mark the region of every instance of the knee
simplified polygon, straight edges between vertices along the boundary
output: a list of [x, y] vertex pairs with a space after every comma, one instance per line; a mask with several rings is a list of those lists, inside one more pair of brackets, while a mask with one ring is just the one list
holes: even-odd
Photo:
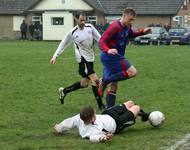
[[137, 105], [132, 106], [134, 107], [134, 109], [138, 114], [140, 110], [140, 107], [141, 106]]
[[111, 83], [108, 87], [108, 91], [111, 91], [116, 92], [118, 87], [117, 84], [118, 83]]
[[91, 80], [92, 85], [94, 86], [98, 86], [99, 84], [99, 80]]
[[88, 82], [83, 82], [85, 81], [81, 82], [81, 87], [84, 88], [88, 87]]
[[135, 117], [139, 114], [140, 108], [140, 106], [139, 105], [135, 105], [129, 109], [134, 115]]
[[127, 101], [123, 103], [127, 109], [129, 109], [133, 106], [135, 105], [133, 101], [129, 100], [130, 101]]
[[128, 71], [127, 72], [129, 77], [131, 78], [136, 76], [137, 74], [137, 69], [133, 67], [133, 68]]
[[131, 73], [130, 77], [135, 77], [137, 74], [137, 70], [135, 68]]
[[131, 100], [130, 100], [125, 103], [127, 103], [131, 106], [134, 106], [136, 104]]

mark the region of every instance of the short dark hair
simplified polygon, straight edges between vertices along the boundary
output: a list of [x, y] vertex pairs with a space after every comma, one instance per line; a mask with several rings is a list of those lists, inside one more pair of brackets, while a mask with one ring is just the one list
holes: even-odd
[[76, 12], [74, 15], [76, 19], [79, 19], [80, 16], [86, 16], [85, 13], [78, 11], [80, 12]]
[[125, 8], [123, 11], [124, 14], [129, 14], [135, 16], [136, 16], [136, 13], [134, 9], [130, 8]]
[[80, 117], [84, 122], [85, 123], [89, 123], [95, 114], [95, 111], [93, 107], [92, 106], [88, 106], [83, 108], [82, 108], [80, 112]]

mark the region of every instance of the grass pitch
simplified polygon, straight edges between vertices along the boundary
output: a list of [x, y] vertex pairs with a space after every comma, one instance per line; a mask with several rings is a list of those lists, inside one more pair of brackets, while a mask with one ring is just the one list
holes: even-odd
[[[112, 141], [105, 143], [98, 143], [94, 144], [80, 138], [78, 134], [77, 130], [73, 130], [62, 136], [55, 136], [52, 132], [52, 128], [55, 123], [61, 121], [65, 118], [77, 114], [82, 106], [90, 104], [97, 108], [90, 86], [88, 88], [76, 91], [67, 95], [64, 106], [60, 104], [58, 100], [57, 89], [61, 86], [67, 86], [81, 79], [77, 72], [78, 66], [75, 60], [73, 46], [69, 47], [59, 58], [56, 65], [50, 65], [49, 61], [59, 42], [31, 42], [1, 41], [0, 44], [0, 133], [0, 150], [67, 150], [69, 149], [80, 150], [117, 150], [123, 149], [134, 150], [148, 150], [165, 149], [171, 146], [182, 137], [190, 132], [190, 78], [190, 46], [129, 46], [126, 55], [129, 60], [138, 70], [138, 75], [133, 79], [120, 82], [117, 97], [117, 103], [121, 103], [130, 98], [143, 107], [145, 111], [149, 111], [158, 110], [164, 112], [166, 119], [165, 124], [160, 128], [153, 128], [147, 123], [142, 123], [138, 118], [136, 125], [127, 129], [120, 134], [115, 136]], [[96, 47], [96, 56], [95, 69], [100, 77], [102, 74], [102, 66], [99, 60], [99, 51]]]

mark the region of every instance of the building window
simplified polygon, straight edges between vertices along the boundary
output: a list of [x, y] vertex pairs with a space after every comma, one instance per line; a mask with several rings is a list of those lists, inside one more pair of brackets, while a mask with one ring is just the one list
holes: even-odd
[[64, 25], [64, 18], [62, 17], [52, 17], [51, 22], [52, 25]]
[[42, 24], [42, 17], [40, 16], [32, 16], [32, 22], [34, 25], [38, 25]]
[[174, 16], [173, 19], [173, 21], [177, 22], [177, 26], [179, 27], [183, 27], [184, 23], [183, 20], [183, 16]]
[[95, 25], [97, 24], [97, 16], [87, 16], [87, 21], [92, 24]]

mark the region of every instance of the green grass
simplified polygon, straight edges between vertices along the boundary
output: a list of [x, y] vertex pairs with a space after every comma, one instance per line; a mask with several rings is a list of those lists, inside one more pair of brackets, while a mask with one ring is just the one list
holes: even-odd
[[[126, 56], [130, 61], [138, 70], [138, 76], [130, 80], [120, 82], [117, 97], [117, 103], [123, 102], [127, 99], [133, 99], [137, 103], [143, 107], [145, 111], [161, 110], [165, 115], [166, 119], [164, 127], [156, 129], [152, 127], [147, 123], [142, 123], [138, 118], [136, 125], [129, 128], [120, 134], [115, 136], [112, 141], [105, 143], [98, 143], [94, 144], [80, 138], [77, 130], [73, 130], [64, 135], [56, 136], [52, 133], [52, 128], [55, 123], [61, 121], [65, 118], [77, 114], [82, 106], [91, 104], [97, 108], [96, 104], [91, 91], [91, 87], [73, 92], [67, 96], [64, 106], [59, 104], [57, 92], [58, 87], [69, 85], [76, 81], [80, 80], [78, 73], [78, 66], [75, 60], [73, 47], [70, 47], [60, 56], [56, 65], [50, 65], [49, 61], [58, 44], [57, 42], [32, 42], [0, 41], [0, 118], [0, 150], [66, 150], [71, 149], [80, 150], [118, 150], [122, 149], [137, 150], [154, 150], [169, 146], [173, 144], [182, 137], [190, 132], [190, 117], [189, 119], [190, 107], [190, 61], [189, 57], [190, 53], [190, 46], [129, 46], [127, 51]], [[96, 47], [96, 56], [95, 69], [100, 77], [102, 74], [102, 66], [99, 60], [99, 51]]]

